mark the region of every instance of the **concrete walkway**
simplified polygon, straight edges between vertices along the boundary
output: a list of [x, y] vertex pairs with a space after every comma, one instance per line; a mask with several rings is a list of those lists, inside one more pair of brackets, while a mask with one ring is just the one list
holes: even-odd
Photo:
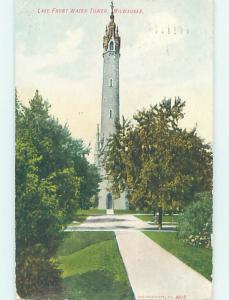
[[126, 268], [131, 286], [137, 300], [211, 300], [211, 283], [201, 275], [186, 265], [174, 256], [159, 246], [140, 231], [116, 231], [116, 236], [121, 255]]
[[[148, 231], [157, 230], [157, 226], [145, 222], [132, 215], [103, 215], [101, 216], [90, 216], [84, 222], [78, 226], [69, 226], [65, 231], [115, 231], [116, 236], [121, 255], [126, 268], [131, 286], [135, 295], [136, 300], [211, 300], [211, 283], [201, 275], [186, 265], [177, 258], [162, 248], [140, 231], [146, 230]], [[164, 225], [163, 228], [170, 229], [175, 229]]]
[[[128, 214], [130, 215], [110, 215], [94, 216], [90, 216], [81, 224], [77, 226], [68, 226], [66, 230], [64, 231], [106, 231], [139, 230], [157, 230], [159, 226], [155, 225], [149, 224], [132, 215]], [[174, 230], [175, 226], [172, 226], [164, 225], [163, 228], [169, 230]]]

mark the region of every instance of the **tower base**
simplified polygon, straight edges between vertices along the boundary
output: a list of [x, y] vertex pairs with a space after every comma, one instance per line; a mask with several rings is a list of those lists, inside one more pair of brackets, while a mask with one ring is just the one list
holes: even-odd
[[110, 183], [106, 180], [105, 180], [100, 183], [99, 201], [98, 205], [98, 209], [106, 209], [104, 210], [110, 209], [114, 209], [112, 210], [118, 209], [123, 210], [127, 210], [129, 207], [127, 196], [127, 193], [125, 192], [122, 193], [119, 198], [115, 198], [109, 190]]

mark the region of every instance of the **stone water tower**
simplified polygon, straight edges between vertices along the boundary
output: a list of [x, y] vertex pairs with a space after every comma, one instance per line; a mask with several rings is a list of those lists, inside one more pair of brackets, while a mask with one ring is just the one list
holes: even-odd
[[126, 198], [126, 194], [124, 193], [117, 199], [114, 198], [111, 191], [111, 185], [107, 177], [104, 169], [101, 165], [101, 160], [106, 147], [107, 139], [111, 134], [115, 133], [115, 120], [119, 118], [119, 69], [120, 49], [121, 41], [118, 29], [114, 21], [114, 9], [113, 2], [111, 2], [111, 12], [109, 25], [106, 27], [105, 34], [103, 38], [103, 78], [102, 93], [101, 116], [101, 124], [99, 130], [99, 124], [97, 127], [96, 141], [95, 158], [95, 163], [98, 167], [103, 180], [100, 184], [99, 201], [98, 209], [128, 209], [128, 202]]

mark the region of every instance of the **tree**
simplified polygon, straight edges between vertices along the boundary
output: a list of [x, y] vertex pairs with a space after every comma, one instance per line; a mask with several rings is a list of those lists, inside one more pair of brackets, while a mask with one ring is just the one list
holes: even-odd
[[184, 118], [183, 109], [186, 103], [177, 98], [173, 103], [171, 99], [165, 100], [158, 104], [138, 112], [133, 117], [133, 122], [128, 121], [123, 118], [121, 122], [116, 121], [116, 133], [111, 136], [107, 145], [104, 161], [105, 168], [113, 184], [113, 191], [120, 194], [124, 189], [128, 189], [130, 204], [132, 207], [151, 210], [156, 208], [159, 212], [159, 226], [162, 227], [162, 210], [166, 208], [181, 209], [193, 200], [195, 192], [210, 191], [212, 187], [212, 154], [210, 145], [205, 143], [197, 134], [196, 129], [190, 130], [182, 129], [179, 125], [179, 121]]
[[[62, 126], [57, 119], [50, 116], [49, 111], [50, 106], [36, 90], [35, 96], [30, 102], [28, 107], [23, 106], [16, 96], [16, 257], [17, 287], [19, 294], [23, 297], [41, 297], [45, 294], [47, 295], [54, 285], [57, 291], [60, 286], [60, 271], [54, 257], [62, 236], [62, 229], [70, 222], [81, 202], [86, 201], [98, 190], [98, 177], [96, 168], [89, 164], [85, 157], [88, 152], [82, 141], [73, 139], [66, 125]], [[87, 184], [87, 193], [83, 190]], [[94, 173], [94, 179], [89, 178]]]
[[89, 163], [83, 156], [75, 160], [76, 161], [75, 168], [81, 179], [80, 185], [80, 189], [79, 208], [84, 209], [89, 209], [91, 206], [91, 200], [92, 196], [96, 196], [98, 194], [99, 188], [98, 184], [100, 181], [100, 176], [98, 172], [98, 170], [96, 166]]

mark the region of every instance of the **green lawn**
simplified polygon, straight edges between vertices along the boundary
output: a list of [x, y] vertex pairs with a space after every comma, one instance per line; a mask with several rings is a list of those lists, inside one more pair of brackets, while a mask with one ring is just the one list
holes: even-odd
[[[106, 214], [106, 210], [102, 209], [98, 209], [95, 208], [86, 210], [82, 209], [79, 209], [77, 210], [75, 218], [76, 218], [75, 220], [76, 222], [78, 217], [82, 217], [95, 215], [104, 215]], [[125, 214], [131, 214], [146, 213], [144, 212], [133, 210], [128, 210], [114, 209], [114, 214], [120, 215]]]
[[149, 221], [153, 221], [154, 220], [154, 216], [152, 215], [136, 215], [136, 217], [144, 221], [148, 222]]
[[120, 255], [114, 232], [68, 232], [58, 252], [58, 259], [63, 270], [63, 278], [65, 294], [64, 296], [69, 300], [105, 300], [109, 299], [118, 300], [128, 300], [133, 299], [132, 292], [124, 266]]
[[[81, 216], [98, 215], [105, 215], [107, 210], [99, 209], [93, 208], [95, 209], [90, 209], [86, 210], [80, 209], [77, 210], [77, 216]], [[140, 211], [132, 210], [128, 210], [114, 209], [114, 213], [119, 215], [126, 214], [132, 214], [141, 213]], [[143, 211], [142, 213], [144, 213]]]
[[132, 214], [141, 213], [135, 210], [123, 210], [115, 209], [114, 212], [114, 214], [120, 215], [125, 214]]
[[86, 210], [82, 209], [78, 209], [76, 215], [79, 216], [83, 216], [98, 215], [104, 215], [106, 214], [106, 210], [99, 209], [93, 208], [95, 209], [90, 209]]
[[[176, 223], [179, 216], [177, 215], [171, 216], [173, 215], [164, 215], [163, 218], [163, 223], [165, 222], [169, 223], [173, 224], [171, 223]], [[147, 215], [139, 215], [135, 216], [142, 220], [147, 222], [150, 221], [154, 221], [154, 215], [150, 215], [151, 214]]]
[[147, 236], [153, 240], [165, 249], [177, 257], [186, 264], [195, 270], [200, 273], [208, 279], [211, 280], [212, 268], [212, 249], [198, 248], [187, 245], [185, 243], [178, 239], [176, 233], [171, 232], [167, 233], [163, 232], [144, 232]]

